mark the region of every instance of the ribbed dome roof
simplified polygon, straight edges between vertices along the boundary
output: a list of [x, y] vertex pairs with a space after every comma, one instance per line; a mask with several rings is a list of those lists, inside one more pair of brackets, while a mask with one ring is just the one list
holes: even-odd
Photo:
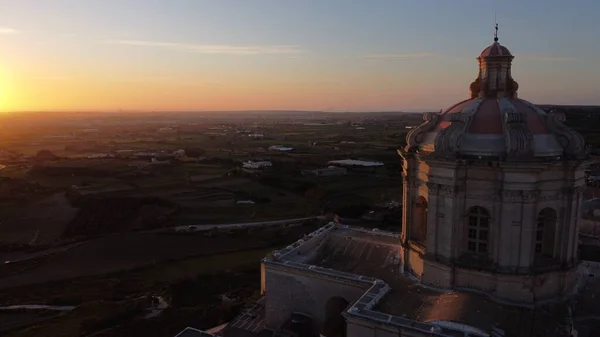
[[480, 57], [499, 56], [512, 56], [512, 55], [508, 49], [497, 42], [494, 42], [494, 43], [486, 48], [481, 52]]

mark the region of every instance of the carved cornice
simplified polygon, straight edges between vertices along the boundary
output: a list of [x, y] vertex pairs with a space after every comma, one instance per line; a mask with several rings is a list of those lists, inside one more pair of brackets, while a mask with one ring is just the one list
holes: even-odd
[[521, 191], [514, 191], [506, 190], [500, 192], [501, 197], [503, 202], [520, 202], [522, 196]]
[[535, 190], [531, 191], [523, 191], [522, 194], [523, 202], [529, 203], [538, 201], [541, 194], [539, 190]]
[[549, 195], [542, 196], [538, 199], [541, 201], [547, 201], [558, 200], [561, 198], [562, 194], [559, 192]]
[[439, 188], [441, 188], [441, 191], [445, 196], [450, 197], [455, 197], [458, 193], [461, 190], [456, 186], [443, 186], [443, 185]]
[[467, 198], [472, 199], [490, 201], [496, 201], [500, 200], [500, 194], [499, 190], [494, 192], [483, 194], [471, 194], [467, 195]]

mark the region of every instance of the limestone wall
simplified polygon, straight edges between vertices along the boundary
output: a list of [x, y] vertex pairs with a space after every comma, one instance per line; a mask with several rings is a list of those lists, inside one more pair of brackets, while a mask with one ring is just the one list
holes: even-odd
[[599, 235], [600, 233], [600, 221], [597, 221], [586, 219], [579, 218], [579, 231], [582, 233], [592, 235]]
[[350, 303], [354, 302], [365, 292], [366, 288], [364, 284], [353, 284], [349, 282], [336, 281], [322, 277], [318, 277], [314, 275], [305, 275], [301, 273], [287, 270], [279, 270], [267, 265], [265, 268], [265, 277], [266, 313], [265, 322], [266, 326], [272, 328], [277, 328], [287, 320], [293, 312], [301, 312], [312, 316], [318, 323], [322, 323], [325, 318], [325, 304], [331, 297], [335, 296], [342, 297]]

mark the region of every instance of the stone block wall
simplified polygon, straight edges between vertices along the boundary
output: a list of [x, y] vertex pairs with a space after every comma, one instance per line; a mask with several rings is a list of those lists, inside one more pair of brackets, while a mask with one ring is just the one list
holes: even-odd
[[366, 290], [365, 285], [352, 284], [315, 275], [304, 274], [300, 272], [287, 270], [279, 270], [275, 267], [265, 265], [265, 283], [266, 309], [265, 325], [270, 328], [277, 328], [287, 320], [293, 312], [301, 312], [312, 316], [318, 323], [322, 323], [325, 318], [325, 304], [332, 297], [336, 296], [341, 297], [350, 303], [356, 301]]

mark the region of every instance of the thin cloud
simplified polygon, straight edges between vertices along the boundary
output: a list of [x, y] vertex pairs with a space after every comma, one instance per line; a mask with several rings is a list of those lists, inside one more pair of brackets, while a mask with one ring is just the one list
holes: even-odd
[[460, 57], [453, 59], [457, 62], [460, 62], [475, 61], [476, 58], [475, 57], [471, 58], [461, 57]]
[[14, 34], [18, 34], [19, 32], [15, 29], [7, 27], [0, 27], [0, 34], [6, 34], [4, 35]]
[[68, 78], [64, 76], [42, 76], [44, 77], [40, 77], [36, 78], [39, 80], [48, 81], [60, 81], [65, 80]]
[[157, 48], [203, 54], [218, 54], [241, 55], [285, 54], [297, 54], [306, 52], [302, 48], [292, 45], [255, 46], [231, 45], [215, 45], [193, 44], [182, 43], [164, 42], [137, 40], [110, 40], [107, 42], [114, 44], [133, 46], [144, 47]]
[[368, 58], [393, 59], [414, 58], [422, 58], [431, 57], [436, 55], [435, 53], [427, 52], [423, 52], [421, 53], [400, 53], [378, 54], [371, 54], [366, 56]]
[[573, 57], [566, 57], [550, 56], [546, 55], [528, 54], [525, 54], [521, 55], [516, 55], [516, 58], [526, 60], [542, 61], [553, 62], [569, 62], [578, 60], [577, 58]]

